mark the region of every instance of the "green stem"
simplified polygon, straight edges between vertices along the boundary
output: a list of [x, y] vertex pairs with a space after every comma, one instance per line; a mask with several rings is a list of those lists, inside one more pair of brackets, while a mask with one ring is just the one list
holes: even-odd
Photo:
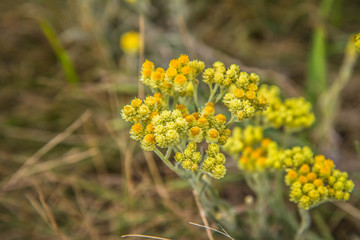
[[288, 145], [289, 136], [290, 138], [290, 133], [289, 129], [285, 126], [284, 130], [283, 139], [282, 145], [284, 145], [281, 147], [286, 148], [287, 148], [289, 144]]
[[226, 127], [227, 129], [229, 125], [233, 123], [236, 119], [235, 115], [231, 114], [231, 117], [229, 121], [227, 122]]
[[223, 96], [227, 93], [226, 88], [222, 87], [220, 87], [220, 93], [217, 97], [215, 101], [215, 103], [219, 102]]
[[301, 219], [301, 224], [299, 228], [295, 237], [295, 240], [299, 240], [303, 239], [304, 235], [303, 235], [305, 231], [309, 228], [311, 221], [310, 217], [309, 212], [308, 210], [305, 210], [299, 207], [299, 212]]
[[179, 94], [176, 93], [174, 96], [173, 105], [173, 109], [176, 109], [176, 106], [178, 102]]
[[213, 99], [216, 93], [219, 86], [220, 85], [215, 84], [215, 86], [213, 89], [209, 84], [210, 90], [210, 94], [209, 98], [207, 102], [212, 102]]
[[180, 170], [174, 167], [176, 166], [172, 165], [172, 164], [169, 160], [170, 155], [172, 151], [172, 147], [169, 147], [167, 151], [165, 157], [163, 154], [158, 148], [155, 148], [154, 152], [158, 155], [161, 160], [172, 170], [178, 174], [180, 176], [182, 175], [180, 171], [178, 171]]
[[195, 109], [195, 111], [198, 111], [198, 93], [197, 89], [198, 85], [195, 81], [195, 80], [192, 81], [193, 89], [193, 94]]

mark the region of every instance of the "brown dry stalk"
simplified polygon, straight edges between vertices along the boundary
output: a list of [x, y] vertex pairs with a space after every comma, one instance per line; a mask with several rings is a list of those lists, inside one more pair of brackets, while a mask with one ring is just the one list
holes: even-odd
[[52, 149], [69, 136], [85, 122], [89, 119], [92, 114], [90, 110], [86, 110], [80, 117], [62, 132], [56, 136], [48, 142], [31, 156], [25, 162], [11, 177], [4, 185], [2, 188], [2, 191], [5, 192], [9, 190], [15, 186], [16, 184], [25, 174], [29, 166], [33, 165], [40, 160], [40, 158]]
[[193, 190], [193, 193], [195, 201], [200, 213], [201, 218], [203, 222], [206, 227], [206, 231], [209, 239], [211, 240], [215, 240], [214, 239], [212, 235], [212, 232], [211, 232], [209, 224], [207, 219], [206, 216], [204, 209], [202, 207], [197, 194], [195, 190]]

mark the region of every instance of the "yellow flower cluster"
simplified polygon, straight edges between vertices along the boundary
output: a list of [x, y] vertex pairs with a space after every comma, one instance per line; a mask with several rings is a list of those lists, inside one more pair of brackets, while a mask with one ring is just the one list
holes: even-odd
[[232, 135], [228, 140], [224, 146], [222, 148], [224, 151], [231, 155], [236, 155], [242, 152], [246, 146], [251, 146], [256, 143], [260, 143], [263, 138], [263, 128], [256, 126], [248, 125], [247, 127], [242, 130], [240, 127], [235, 127], [232, 131]]
[[226, 118], [223, 114], [219, 114], [215, 115], [214, 103], [208, 102], [205, 106], [201, 108], [199, 112], [195, 112], [189, 115], [186, 109], [183, 110], [183, 114], [188, 124], [187, 135], [190, 141], [198, 142], [205, 141], [209, 143], [218, 143], [222, 145], [226, 143], [231, 133], [230, 129], [226, 128]]
[[201, 168], [205, 171], [211, 173], [212, 176], [217, 179], [223, 178], [226, 173], [226, 169], [224, 165], [226, 161], [226, 160], [225, 156], [221, 153], [219, 151], [219, 145], [214, 143], [208, 144], [208, 148], [206, 152], [206, 156], [202, 164]]
[[216, 84], [223, 87], [228, 88], [230, 87], [230, 85], [236, 82], [239, 75], [240, 68], [238, 65], [234, 64], [230, 65], [230, 66], [227, 70], [222, 62], [218, 61], [213, 64], [213, 68], [206, 68], [203, 74], [203, 82], [204, 82], [210, 85], [215, 83]]
[[187, 128], [187, 124], [186, 120], [182, 116], [181, 110], [175, 109], [177, 110], [170, 111], [166, 110], [162, 111], [159, 115], [153, 116], [152, 123], [154, 127], [154, 133], [155, 137], [156, 145], [162, 148], [170, 147], [178, 144], [183, 136], [185, 131]]
[[225, 151], [232, 155], [242, 154], [238, 161], [239, 168], [250, 173], [262, 171], [270, 169], [286, 170], [285, 182], [290, 188], [290, 200], [298, 204], [300, 208], [308, 209], [324, 201], [331, 200], [348, 200], [354, 184], [348, 177], [347, 173], [335, 169], [334, 161], [327, 159], [322, 155], [318, 155], [314, 157], [312, 150], [308, 147], [294, 147], [290, 149], [279, 149], [276, 143], [267, 138], [263, 139], [262, 129], [257, 127], [249, 126], [242, 132], [240, 128], [234, 128], [232, 136], [229, 139], [227, 144], [222, 147]]
[[[198, 82], [196, 78], [205, 68], [204, 62], [196, 60], [190, 61], [188, 56], [184, 54], [176, 59], [171, 60], [167, 69], [156, 67], [151, 61], [147, 60], [142, 65], [140, 80], [146, 85], [152, 88], [157, 93], [153, 96], [149, 96], [144, 101], [136, 98], [122, 109], [121, 116], [126, 122], [134, 122], [130, 132], [131, 138], [141, 143], [141, 147], [147, 151], [156, 151], [161, 158], [165, 157], [158, 152], [157, 148], [172, 148], [176, 153], [175, 158], [185, 170], [197, 171], [199, 167], [216, 178], [222, 178], [226, 171], [224, 164], [225, 156], [219, 152], [219, 145], [225, 145], [232, 131], [227, 127], [234, 119], [227, 121], [226, 116], [220, 113], [216, 114], [214, 104], [220, 101], [227, 92], [223, 103], [229, 107], [232, 114], [236, 114], [237, 119], [240, 120], [251, 117], [256, 111], [266, 109], [267, 101], [265, 97], [258, 95], [259, 76], [253, 73], [240, 72], [239, 65], [231, 65], [227, 70], [222, 62], [215, 62], [212, 68], [206, 69], [203, 75], [203, 81], [210, 85], [210, 94], [208, 102], [199, 108], [197, 94], [193, 91], [197, 89]], [[250, 145], [262, 138], [262, 130], [257, 128], [249, 128], [244, 130], [242, 139], [246, 144]], [[203, 157], [197, 149], [197, 143], [208, 142], [205, 160], [201, 162]], [[186, 96], [193, 96], [195, 112], [190, 112], [186, 105], [176, 103], [184, 103], [192, 100], [180, 98]], [[183, 145], [189, 143], [183, 152], [177, 152]], [[232, 84], [236, 89], [230, 93], [229, 89]], [[221, 91], [213, 101], [219, 87]], [[173, 103], [171, 108], [169, 103]]]
[[263, 112], [263, 116], [265, 117], [265, 122], [268, 123], [275, 128], [285, 127], [292, 131], [298, 130], [309, 127], [313, 124], [315, 120], [315, 116], [312, 112], [312, 107], [310, 102], [306, 101], [303, 97], [293, 98], [288, 98], [283, 101], [282, 102], [279, 96], [279, 91], [277, 87], [270, 87], [262, 84], [260, 91], [265, 97], [266, 95], [269, 99], [269, 106], [266, 111]]
[[190, 142], [187, 146], [183, 153], [179, 152], [178, 151], [175, 155], [175, 160], [180, 163], [181, 163], [183, 168], [186, 170], [190, 170], [194, 172], [198, 170], [198, 164], [200, 163], [202, 156], [200, 152], [195, 150], [197, 150], [197, 144], [194, 142]]
[[360, 52], [360, 33], [358, 33], [355, 37], [355, 46], [358, 52]]
[[272, 167], [272, 162], [270, 161], [269, 160], [267, 156], [269, 147], [272, 143], [271, 139], [266, 138], [261, 141], [261, 143], [260, 147], [253, 149], [253, 148], [249, 146], [245, 148], [241, 157], [239, 158], [238, 163], [239, 168], [246, 171], [253, 172], [263, 171], [267, 168]]
[[253, 73], [249, 74], [245, 72], [240, 72], [235, 79], [234, 83], [236, 87], [233, 92], [226, 93], [223, 99], [223, 103], [227, 106], [229, 110], [239, 121], [252, 117], [258, 111], [263, 111], [267, 108], [268, 102], [264, 95], [258, 95], [258, 87], [260, 78], [257, 74]]
[[165, 71], [162, 67], [155, 68], [154, 64], [151, 61], [147, 60], [142, 65], [141, 80], [144, 84], [154, 89], [158, 89], [165, 95], [173, 95], [176, 93], [182, 96], [188, 95], [192, 95], [192, 81], [196, 81], [195, 77], [202, 72], [205, 67], [204, 63], [196, 60], [190, 61], [188, 55], [182, 54], [178, 59], [174, 59], [170, 61], [169, 66]]
[[300, 208], [308, 209], [326, 200], [341, 200], [345, 201], [349, 199], [350, 193], [354, 187], [354, 183], [350, 180], [348, 180], [348, 176], [346, 172], [342, 172], [336, 169], [333, 161], [324, 157], [323, 155], [318, 155], [314, 157], [310, 149], [306, 147], [304, 148], [295, 147], [292, 149], [285, 150], [283, 162], [287, 170], [287, 174], [285, 178], [286, 184], [290, 186], [290, 200], [296, 203], [298, 203]]
[[132, 100], [130, 105], [125, 105], [120, 114], [125, 121], [134, 123], [130, 131], [130, 137], [135, 140], [141, 141], [141, 145], [144, 150], [150, 151], [155, 148], [155, 143], [154, 126], [152, 123], [153, 118], [159, 114], [163, 110], [165, 106], [165, 102], [162, 95], [159, 93], [157, 93], [153, 96], [149, 96], [143, 101], [140, 99], [136, 98]]

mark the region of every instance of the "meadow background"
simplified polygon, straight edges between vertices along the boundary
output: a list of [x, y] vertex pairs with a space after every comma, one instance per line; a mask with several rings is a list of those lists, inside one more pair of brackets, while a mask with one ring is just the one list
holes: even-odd
[[[190, 187], [151, 154], [145, 154], [135, 142], [129, 139], [129, 126], [119, 117], [120, 109], [138, 94], [139, 60], [146, 58], [163, 67], [172, 59], [183, 53], [189, 54], [190, 58], [204, 61], [207, 67], [215, 61], [223, 61], [227, 66], [233, 63], [239, 64], [244, 70], [257, 72], [265, 83], [278, 85], [286, 96], [305, 96], [313, 102], [317, 120], [314, 126], [301, 135], [315, 149], [332, 158], [339, 169], [348, 171], [356, 186], [349, 203], [327, 203], [311, 211], [313, 223], [311, 229], [321, 239], [360, 239], [360, 123], [360, 64], [355, 62], [352, 67], [343, 62], [349, 37], [360, 31], [360, 1], [326, 0], [319, 1], [281, 0], [272, 1], [260, 0], [189, 1], [181, 0], [126, 1], [116, 0], [1, 0], [0, 5], [0, 194], [0, 239], [119, 239], [122, 235], [132, 233], [179, 239], [208, 239], [205, 230], [188, 223], [193, 222], [202, 224]], [[228, 160], [228, 176], [214, 183], [219, 194], [232, 205], [240, 217], [246, 210], [245, 197], [254, 195], [246, 185], [234, 161]], [[138, 31], [145, 41], [143, 54], [129, 54], [120, 47], [121, 36], [128, 31]], [[219, 235], [213, 235], [218, 239], [226, 239]], [[350, 67], [353, 74], [346, 75]], [[290, 202], [289, 208], [295, 208]]]

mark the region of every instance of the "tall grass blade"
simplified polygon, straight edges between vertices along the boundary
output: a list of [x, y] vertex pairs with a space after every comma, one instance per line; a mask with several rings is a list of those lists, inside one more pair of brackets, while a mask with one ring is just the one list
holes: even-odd
[[70, 84], [77, 84], [78, 82], [78, 76], [76, 72], [71, 59], [64, 48], [63, 47], [55, 31], [51, 25], [48, 21], [44, 19], [40, 19], [39, 22], [41, 28], [44, 34], [48, 40], [55, 53], [63, 68], [66, 76], [67, 82]]
[[308, 97], [313, 103], [317, 100], [318, 96], [322, 93], [327, 89], [326, 72], [326, 49], [325, 34], [325, 30], [322, 26], [318, 26], [315, 30], [313, 34], [312, 46], [309, 59], [308, 71], [306, 88], [306, 92]]

